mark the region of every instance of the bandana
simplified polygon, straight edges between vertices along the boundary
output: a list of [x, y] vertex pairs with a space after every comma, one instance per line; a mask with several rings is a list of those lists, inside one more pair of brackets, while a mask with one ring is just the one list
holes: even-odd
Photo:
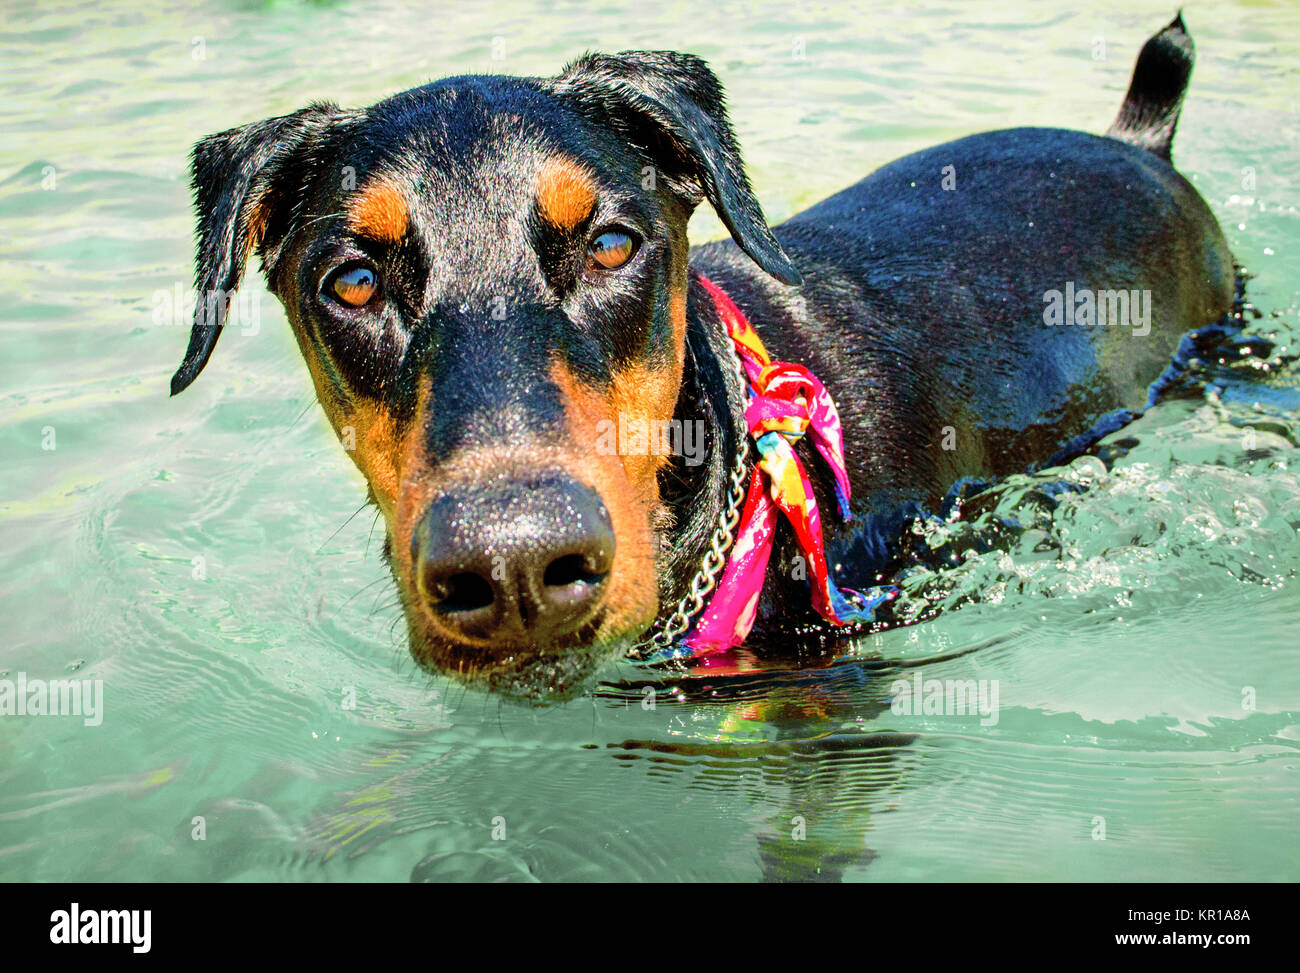
[[750, 389], [744, 418], [760, 457], [753, 473], [724, 571], [706, 606], [678, 646], [655, 655], [650, 661], [708, 655], [741, 645], [754, 624], [779, 518], [783, 514], [792, 526], [800, 550], [814, 608], [830, 625], [839, 626], [871, 621], [877, 606], [898, 596], [898, 589], [884, 585], [861, 593], [836, 587], [826, 561], [819, 509], [806, 471], [793, 446], [806, 435], [832, 471], [839, 516], [848, 523], [850, 490], [844, 458], [841, 425], [835, 405], [821, 382], [808, 369], [796, 364], [772, 361], [753, 326], [726, 293], [702, 274], [699, 279], [713, 299], [743, 367]]

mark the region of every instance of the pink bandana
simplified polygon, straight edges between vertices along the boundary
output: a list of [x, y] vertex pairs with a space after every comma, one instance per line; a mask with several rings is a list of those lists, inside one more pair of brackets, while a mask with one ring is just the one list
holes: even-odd
[[701, 274], [700, 281], [711, 294], [751, 385], [745, 419], [761, 458], [754, 469], [727, 565], [708, 603], [682, 642], [696, 655], [716, 653], [740, 645], [752, 630], [780, 513], [791, 523], [803, 558], [813, 606], [826, 621], [837, 626], [870, 621], [877, 606], [897, 596], [897, 589], [881, 586], [863, 594], [835, 587], [826, 561], [819, 511], [808, 476], [792, 445], [807, 434], [832, 471], [840, 516], [848, 522], [850, 489], [844, 460], [841, 428], [836, 406], [820, 381], [801, 365], [772, 361], [746, 316], [719, 287]]

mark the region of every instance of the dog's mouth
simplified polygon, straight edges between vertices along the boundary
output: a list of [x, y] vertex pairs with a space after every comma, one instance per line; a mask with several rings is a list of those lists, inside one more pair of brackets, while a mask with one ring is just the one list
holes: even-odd
[[640, 633], [611, 636], [602, 630], [606, 612], [600, 612], [586, 625], [576, 631], [540, 644], [495, 643], [487, 647], [450, 642], [429, 631], [408, 609], [407, 615], [411, 654], [416, 662], [431, 675], [448, 677], [465, 685], [478, 687], [515, 701], [536, 705], [563, 702], [584, 694], [594, 685], [596, 674], [603, 668], [626, 657], [637, 642]]

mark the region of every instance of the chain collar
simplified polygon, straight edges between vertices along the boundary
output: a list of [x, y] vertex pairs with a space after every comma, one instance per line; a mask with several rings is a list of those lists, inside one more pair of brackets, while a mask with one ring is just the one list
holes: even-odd
[[[728, 503], [719, 517], [711, 538], [710, 550], [704, 555], [699, 568], [692, 579], [686, 595], [681, 598], [674, 611], [648, 642], [656, 651], [671, 650], [676, 639], [687, 632], [693, 620], [704, 608], [705, 600], [717, 583], [717, 576], [726, 564], [726, 556], [735, 540], [735, 530], [740, 518], [746, 491], [745, 482], [748, 471], [749, 435], [743, 423], [737, 426], [739, 441], [730, 475]], [[728, 346], [741, 383], [742, 394], [748, 386], [748, 378], [741, 358], [730, 340]]]

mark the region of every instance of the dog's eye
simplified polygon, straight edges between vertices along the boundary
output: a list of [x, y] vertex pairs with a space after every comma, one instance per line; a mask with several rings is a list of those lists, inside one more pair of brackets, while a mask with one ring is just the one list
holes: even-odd
[[587, 270], [615, 270], [626, 264], [636, 252], [639, 241], [629, 232], [622, 229], [608, 229], [601, 232], [592, 239], [588, 247], [587, 256]]
[[374, 300], [379, 291], [379, 278], [376, 269], [367, 264], [352, 263], [343, 265], [331, 273], [325, 280], [323, 292], [338, 303], [354, 308], [360, 308]]

